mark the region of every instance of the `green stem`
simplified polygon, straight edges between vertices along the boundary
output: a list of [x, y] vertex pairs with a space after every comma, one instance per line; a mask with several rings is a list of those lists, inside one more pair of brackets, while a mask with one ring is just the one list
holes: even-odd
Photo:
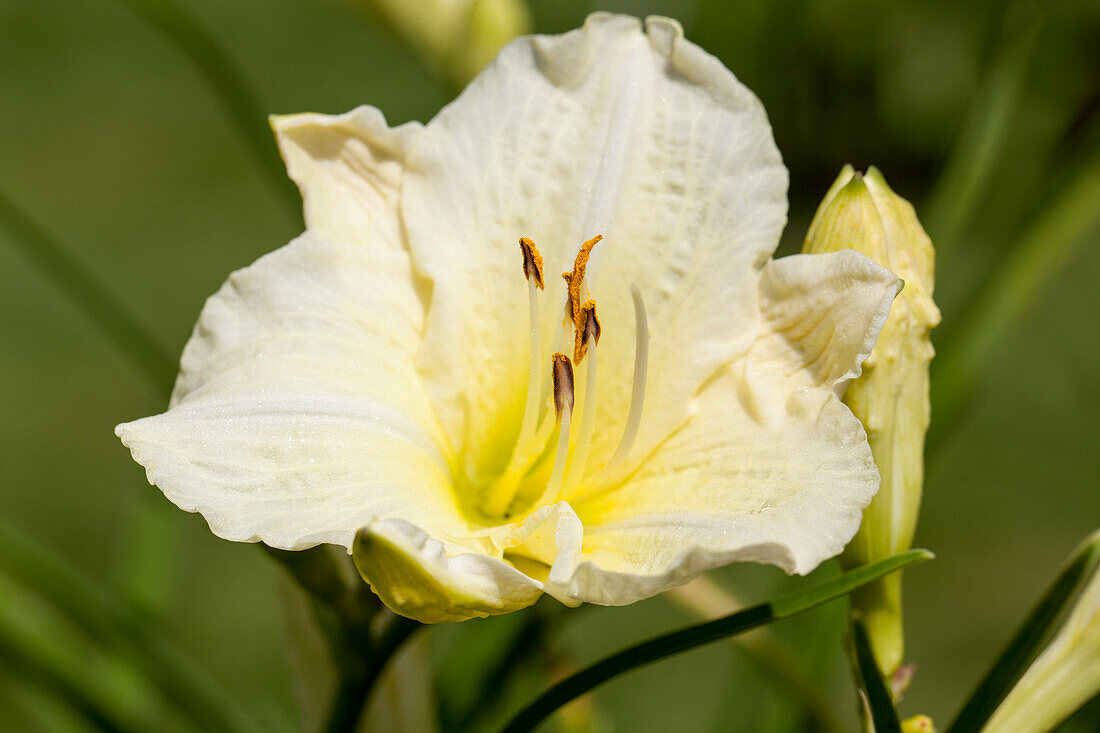
[[327, 733], [352, 733], [356, 728], [361, 717], [372, 689], [391, 658], [405, 641], [422, 625], [415, 621], [391, 613], [389, 619], [377, 642], [369, 649], [369, 654], [358, 654], [341, 664], [341, 677], [327, 723], [324, 729]]
[[972, 392], [979, 374], [986, 369], [1009, 330], [1086, 238], [1086, 234], [1100, 223], [1100, 153], [1094, 153], [1056, 196], [1022, 237], [984, 290], [974, 301], [975, 305], [964, 322], [940, 344], [940, 356], [933, 362], [932, 401], [936, 414], [929, 440], [929, 452], [944, 439], [948, 431], [943, 426], [953, 425]]
[[98, 700], [74, 676], [67, 674], [65, 670], [45, 663], [27, 650], [14, 643], [14, 637], [0, 632], [0, 661], [25, 681], [32, 681], [55, 695], [98, 730], [108, 733], [123, 733], [128, 728], [117, 726], [110, 716], [102, 710]]
[[266, 114], [243, 75], [216, 39], [182, 6], [175, 0], [117, 0], [145, 22], [159, 31], [190, 61], [210, 88], [245, 144], [289, 212], [301, 212], [300, 199], [286, 176], [284, 168], [273, 144]]
[[117, 695], [110, 681], [118, 668], [116, 661], [82, 645], [81, 639], [37, 597], [5, 576], [0, 574], [0, 596], [5, 600], [0, 607], [0, 663], [9, 668], [21, 679], [35, 684], [64, 703], [98, 729], [137, 732], [148, 728], [156, 717], [156, 699], [144, 688], [135, 695]]

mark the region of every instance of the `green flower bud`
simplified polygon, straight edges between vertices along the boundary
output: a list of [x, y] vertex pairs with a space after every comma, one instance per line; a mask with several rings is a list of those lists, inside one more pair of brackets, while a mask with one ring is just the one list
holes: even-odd
[[[823, 253], [852, 248], [896, 273], [905, 282], [860, 377], [849, 385], [844, 400], [864, 425], [882, 480], [881, 489], [864, 513], [861, 528], [842, 556], [842, 561], [852, 566], [875, 561], [910, 547], [918, 515], [923, 479], [923, 446], [930, 417], [929, 365], [934, 353], [928, 333], [940, 320], [940, 314], [932, 299], [934, 250], [911, 205], [892, 191], [878, 170], [872, 167], [862, 176], [847, 165], [828, 191], [811, 224], [803, 250], [807, 253]], [[903, 661], [904, 643], [901, 616], [901, 574], [894, 574], [852, 596], [853, 606], [861, 610], [878, 663], [885, 675], [891, 676]]]
[[363, 0], [364, 4], [408, 44], [438, 73], [458, 88], [462, 87], [493, 59], [502, 46], [514, 38], [529, 32], [531, 22], [529, 10], [523, 0]]
[[[1100, 692], [1100, 571], [1094, 571], [1092, 578], [1081, 593], [1067, 619], [1048, 646], [1035, 660], [983, 728], [983, 732], [1012, 731], [1016, 733], [1044, 733], [1051, 730]], [[1085, 542], [1095, 542], [1099, 531]]]

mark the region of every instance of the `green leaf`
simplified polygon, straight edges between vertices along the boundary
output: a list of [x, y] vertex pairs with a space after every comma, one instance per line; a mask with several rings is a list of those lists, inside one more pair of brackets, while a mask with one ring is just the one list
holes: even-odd
[[96, 730], [137, 732], [152, 729], [164, 722], [164, 709], [156, 691], [115, 658], [88, 642], [71, 624], [40, 598], [6, 576], [0, 575], [0, 664], [24, 682], [29, 683], [67, 706], [72, 713]]
[[934, 557], [928, 550], [911, 550], [853, 570], [817, 584], [782, 595], [770, 602], [754, 606], [716, 620], [692, 626], [646, 641], [606, 658], [560, 682], [518, 713], [504, 729], [503, 733], [520, 733], [532, 730], [560, 707], [619, 675], [669, 656], [792, 616], [843, 596], [887, 574]]
[[928, 439], [928, 451], [931, 456], [948, 440], [982, 376], [1008, 334], [1019, 323], [1021, 315], [1043, 294], [1053, 279], [1080, 249], [1094, 242], [1088, 235], [1100, 222], [1100, 152], [1093, 152], [1078, 164], [1002, 260], [988, 282], [974, 298], [972, 308], [957, 320], [959, 326], [940, 338], [932, 368], [931, 399], [937, 416]]
[[996, 170], [996, 162], [1004, 157], [1011, 127], [1016, 120], [1028, 75], [1032, 65], [1048, 9], [1039, 3], [1017, 3], [1006, 12], [993, 60], [972, 99], [950, 154], [928, 203], [923, 217], [941, 255], [956, 248], [968, 222], [979, 208], [981, 198]]
[[231, 731], [258, 731], [259, 727], [247, 718], [228, 695], [199, 667], [170, 642], [162, 630], [151, 624], [127, 605], [44, 548], [0, 520], [0, 568], [41, 598], [89, 636], [124, 659], [155, 686], [184, 713], [206, 730]]
[[102, 334], [140, 369], [159, 395], [170, 391], [177, 369], [177, 360], [88, 270], [75, 256], [5, 194], [0, 191], [0, 236], [51, 280], [57, 287], [59, 293], [70, 300], [80, 313], [92, 321]]
[[866, 695], [866, 699], [875, 733], [900, 733], [901, 729], [899, 717], [886, 687], [881, 671], [878, 666], [864, 625], [854, 614], [851, 623], [851, 639], [860, 687]]
[[273, 189], [283, 201], [287, 211], [297, 223], [301, 210], [301, 203], [285, 172], [267, 123], [267, 115], [251, 86], [226, 49], [192, 12], [189, 3], [182, 3], [177, 0], [116, 0], [148, 25], [158, 31], [186, 57], [214, 95], [255, 160], [270, 181]]
[[948, 729], [948, 733], [976, 733], [980, 731], [1056, 628], [1057, 623], [1071, 604], [1072, 600], [1100, 561], [1100, 533], [1094, 533], [1080, 547], [1055, 582], [1025, 620], [1017, 633], [964, 706], [954, 722]]

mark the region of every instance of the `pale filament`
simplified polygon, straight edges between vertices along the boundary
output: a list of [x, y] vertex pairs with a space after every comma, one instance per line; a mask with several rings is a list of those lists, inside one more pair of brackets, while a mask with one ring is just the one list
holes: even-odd
[[644, 301], [637, 286], [631, 286], [631, 293], [634, 307], [636, 334], [635, 339], [635, 355], [633, 368], [631, 401], [625, 428], [617, 449], [603, 469], [608, 472], [620, 465], [627, 457], [637, 436], [640, 427], [645, 396], [648, 366], [649, 335], [648, 324]]
[[[582, 498], [605, 484], [630, 453], [640, 428], [646, 389], [649, 343], [648, 321], [642, 296], [636, 287], [631, 288], [635, 319], [635, 349], [631, 397], [623, 433], [610, 460], [585, 478], [595, 430], [599, 325], [593, 301], [586, 300], [573, 311], [574, 299], [587, 298], [588, 289], [583, 267], [597, 238], [586, 243], [572, 273], [563, 273], [570, 289], [566, 299], [561, 352], [573, 340], [575, 365], [563, 352], [556, 353], [552, 361], [560, 359], [569, 374], [568, 403], [560, 403], [558, 374], [552, 370], [555, 407], [542, 416], [542, 367], [537, 291], [541, 285], [541, 259], [531, 240], [520, 240], [525, 256], [525, 273], [537, 269], [539, 278], [528, 276], [530, 339], [530, 365], [523, 420], [507, 467], [491, 488], [485, 502], [486, 515], [497, 517], [507, 517], [525, 477], [542, 454], [556, 426], [558, 430], [550, 478], [534, 507], [547, 506], [563, 496], [571, 501]], [[583, 395], [573, 405], [573, 370], [586, 356], [588, 360]], [[572, 414], [579, 409], [580, 416], [574, 436]], [[537, 268], [530, 266], [532, 250], [538, 261]]]
[[[497, 482], [486, 503], [486, 512], [492, 516], [505, 514], [513, 500], [524, 473], [540, 452], [532, 447], [544, 445], [548, 435], [538, 423], [541, 393], [540, 362], [540, 327], [537, 293], [542, 286], [541, 257], [530, 240], [521, 237], [520, 244], [524, 257], [524, 271], [528, 286], [530, 338], [530, 359], [528, 381], [524, 412], [520, 431], [507, 467]], [[529, 259], [530, 251], [534, 251], [534, 257]], [[536, 440], [541, 435], [542, 441]]]
[[560, 420], [560, 428], [556, 450], [555, 460], [551, 475], [545, 490], [534, 505], [536, 508], [548, 505], [556, 501], [563, 485], [566, 466], [569, 456], [570, 428], [572, 408], [567, 405], [562, 412]]
[[540, 398], [541, 394], [540, 381], [540, 340], [539, 319], [536, 282], [533, 277], [529, 282], [530, 359], [529, 376], [524, 415], [518, 440], [516, 445], [527, 445], [537, 429]]
[[[635, 285], [631, 289], [635, 316], [636, 336], [631, 398], [626, 424], [618, 445], [610, 460], [587, 480], [583, 482], [580, 491], [569, 497], [571, 501], [580, 500], [602, 485], [610, 478], [613, 471], [623, 463], [629, 454], [640, 428], [645, 396], [648, 366], [649, 331], [644, 302], [640, 292]], [[595, 348], [588, 356], [595, 357]]]
[[586, 382], [580, 423], [577, 442], [574, 452], [573, 459], [570, 465], [567, 484], [572, 485], [578, 482], [583, 474], [587, 461], [595, 426], [595, 418], [597, 375], [597, 346], [594, 342], [589, 345], [586, 357], [588, 363], [586, 373]]

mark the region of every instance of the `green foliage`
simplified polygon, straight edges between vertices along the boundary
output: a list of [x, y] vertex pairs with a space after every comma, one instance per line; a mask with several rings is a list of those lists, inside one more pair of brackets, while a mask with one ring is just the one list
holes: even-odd
[[948, 733], [978, 733], [1052, 635], [1058, 624], [1064, 617], [1072, 601], [1095, 570], [1100, 559], [1100, 535], [1095, 534], [1087, 540], [1062, 571], [1022, 624], [1016, 634], [990, 669], [948, 729]]
[[522, 733], [532, 730], [543, 720], [560, 707], [617, 676], [672, 655], [790, 617], [841, 597], [890, 573], [934, 557], [928, 550], [910, 550], [852, 570], [835, 577], [784, 594], [768, 602], [750, 607], [724, 617], [668, 633], [626, 649], [580, 671], [557, 684], [521, 711], [504, 729], [504, 733]]
[[[160, 637], [171, 639], [248, 718], [269, 729], [285, 729], [293, 714], [274, 566], [257, 551], [213, 539], [199, 520], [167, 510], [109, 433], [113, 423], [164, 408], [165, 388], [144, 386], [147, 372], [162, 386], [203, 300], [233, 270], [294, 236], [301, 222], [261, 118], [266, 112], [343, 111], [366, 101], [384, 108], [392, 122], [429, 118], [450, 95], [405, 48], [344, 3], [294, 0], [189, 3], [183, 36], [141, 22], [171, 5], [155, 2], [87, 3], [70, 0], [9, 0], [0, 6], [0, 79], [6, 113], [0, 117], [0, 187], [17, 207], [0, 234], [0, 425], [6, 460], [0, 515], [50, 546], [71, 570], [107, 595], [136, 598]], [[791, 173], [792, 201], [787, 251], [797, 248], [814, 205], [841, 164], [878, 165], [919, 210], [942, 249], [937, 294], [944, 314], [925, 505], [918, 539], [940, 551], [941, 562], [908, 582], [910, 646], [923, 668], [904, 705], [943, 719], [1046, 580], [1046, 568], [1095, 523], [1100, 423], [1100, 332], [1093, 314], [1100, 311], [1100, 249], [1081, 246], [1100, 235], [1094, 200], [1098, 121], [1095, 46], [1100, 17], [1094, 2], [952, 2], [617, 0], [594, 5], [634, 13], [664, 12], [681, 18], [690, 37], [716, 55], [763, 98]], [[161, 690], [132, 671], [143, 663], [93, 634], [47, 589], [19, 579], [16, 591], [57, 622], [36, 662], [33, 646], [4, 647], [0, 719], [23, 729], [88, 729], [78, 710], [97, 704], [117, 725], [140, 725]], [[667, 663], [631, 674], [628, 694], [610, 685], [595, 696], [606, 717], [642, 729], [686, 729], [801, 730], [795, 698], [741, 651], [702, 649], [706, 664]], [[683, 620], [658, 600], [627, 609], [594, 609], [570, 614], [536, 656], [566, 669]], [[522, 617], [434, 630], [441, 681], [458, 716], [481, 697], [498, 656], [518, 635]], [[822, 677], [840, 715], [852, 707], [834, 652], [844, 622], [833, 605], [773, 628], [781, 643], [835, 663], [798, 662]], [[536, 31], [553, 32], [577, 26], [593, 2], [532, 0]], [[762, 568], [730, 568], [715, 575], [756, 597], [769, 597], [794, 581]], [[544, 672], [528, 664], [495, 691], [501, 708], [517, 705], [545, 684]], [[136, 359], [112, 329], [122, 322], [154, 342]], [[23, 217], [57, 246], [28, 251]], [[1095, 730], [1095, 704], [1070, 721], [1081, 730]], [[119, 670], [102, 679], [126, 679], [106, 693], [95, 677], [104, 668]], [[186, 730], [178, 714], [166, 716], [161, 729]], [[56, 645], [71, 632], [91, 647]], [[654, 693], [675, 686], [677, 706]], [[99, 317], [115, 306], [123, 319]]]

